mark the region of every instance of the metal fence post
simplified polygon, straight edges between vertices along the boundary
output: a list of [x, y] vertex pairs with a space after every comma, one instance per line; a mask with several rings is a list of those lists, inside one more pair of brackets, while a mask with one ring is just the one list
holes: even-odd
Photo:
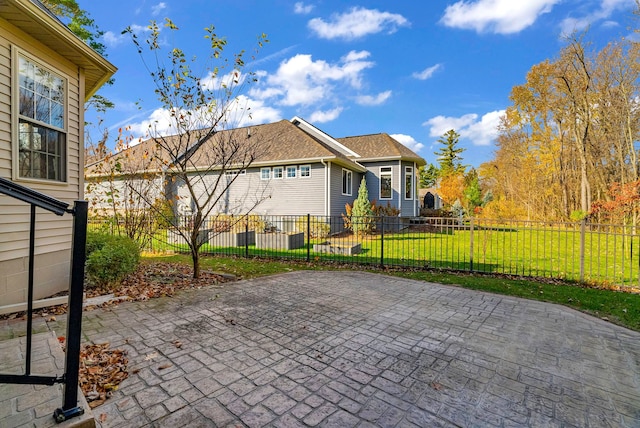
[[381, 237], [380, 266], [382, 269], [384, 266], [384, 216], [380, 216], [381, 233]]
[[88, 201], [75, 201], [73, 213], [74, 217], [73, 224], [71, 270], [71, 281], [69, 293], [66, 349], [65, 372], [65, 383], [63, 403], [63, 407], [55, 410], [54, 417], [58, 423], [84, 413], [84, 409], [78, 406], [79, 367], [81, 338], [82, 308], [84, 277], [84, 270], [86, 258], [86, 248], [88, 205]]
[[245, 222], [245, 257], [248, 258], [249, 256], [249, 223], [248, 216]]
[[474, 268], [473, 263], [474, 265], [474, 217], [471, 217], [470, 220], [470, 269], [469, 267], [470, 272], [473, 272]]
[[586, 223], [586, 219], [582, 219], [580, 226], [580, 254], [579, 258], [580, 268], [580, 282], [584, 281], [585, 261], [585, 245]]
[[310, 213], [308, 213], [307, 216], [307, 250], [306, 261], [310, 263], [310, 248], [311, 244], [310, 240], [311, 236], [310, 225]]

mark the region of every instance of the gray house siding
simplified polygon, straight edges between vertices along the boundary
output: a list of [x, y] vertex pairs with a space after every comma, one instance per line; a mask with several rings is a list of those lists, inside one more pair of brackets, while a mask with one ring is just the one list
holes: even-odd
[[[368, 169], [366, 176], [367, 185], [369, 192], [369, 197], [371, 201], [375, 200], [380, 205], [387, 205], [388, 202], [392, 207], [400, 209], [402, 216], [413, 216], [415, 212], [414, 208], [416, 201], [415, 197], [416, 179], [416, 172], [414, 162], [399, 161], [360, 162]], [[392, 184], [391, 199], [381, 198], [380, 187], [381, 168], [391, 168], [391, 186]], [[412, 200], [405, 200], [405, 167], [411, 167], [413, 172], [413, 178], [412, 182], [414, 195]]]
[[[321, 164], [274, 165], [283, 168], [283, 178], [273, 178], [273, 167], [251, 167], [244, 172], [232, 171], [227, 172], [218, 186], [220, 191], [227, 189], [220, 197], [215, 208], [211, 213], [232, 214], [244, 214], [249, 212], [266, 216], [301, 215], [309, 213], [313, 215], [324, 215], [324, 168]], [[206, 195], [205, 188], [211, 190], [219, 176], [217, 173], [209, 173], [202, 182], [196, 185], [196, 194]], [[177, 193], [179, 197], [179, 204], [194, 206], [189, 195], [186, 185], [182, 183], [177, 186]], [[311, 165], [310, 177], [300, 177], [300, 165]], [[287, 178], [286, 166], [296, 166], [296, 177]], [[261, 179], [261, 168], [270, 168], [270, 178], [266, 180]]]
[[[333, 163], [331, 164], [330, 183], [330, 188], [331, 202], [329, 215], [334, 216], [339, 216], [345, 212], [345, 206], [347, 203], [352, 205], [357, 196], [362, 174], [345, 168], [337, 164]], [[343, 169], [351, 171], [351, 195], [343, 194]]]
[[[416, 187], [416, 168], [413, 162], [409, 162], [403, 161], [401, 164], [400, 196], [401, 204], [401, 216], [412, 216], [417, 215], [416, 204], [417, 192]], [[406, 186], [407, 168], [411, 168], [411, 189], [410, 187], [411, 195], [411, 199], [406, 199]]]

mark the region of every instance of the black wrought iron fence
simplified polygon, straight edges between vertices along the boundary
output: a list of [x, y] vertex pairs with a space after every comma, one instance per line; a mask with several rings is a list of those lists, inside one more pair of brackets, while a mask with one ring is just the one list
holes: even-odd
[[[348, 263], [517, 275], [527, 277], [546, 277], [580, 281], [608, 282], [632, 289], [640, 286], [640, 239], [633, 226], [579, 222], [552, 222], [484, 219], [476, 218], [387, 217], [301, 216], [250, 216], [220, 216], [208, 218], [197, 237], [203, 244], [200, 251], [204, 254], [217, 254], [249, 257], [254, 256], [295, 259], [310, 261], [330, 260]], [[160, 226], [149, 220], [143, 247], [148, 252], [187, 252], [188, 246], [180, 231], [189, 231], [190, 217], [175, 218], [175, 227]], [[91, 220], [90, 229], [116, 231], [120, 226], [112, 220]]]
[[[83, 414], [85, 410], [78, 405], [79, 365], [80, 353], [83, 291], [88, 205], [87, 201], [75, 201], [73, 208], [69, 209], [68, 204], [2, 178], [0, 178], [0, 192], [30, 205], [30, 215], [27, 317], [26, 334], [25, 369], [23, 374], [0, 374], [0, 383], [15, 384], [53, 385], [59, 383], [64, 383], [63, 406], [54, 410], [53, 417], [59, 423]], [[65, 372], [59, 376], [47, 376], [32, 374], [31, 369], [32, 343], [32, 324], [34, 289], [35, 244], [35, 232], [37, 207], [60, 216], [70, 213], [73, 217], [73, 226], [71, 262], [66, 343]]]

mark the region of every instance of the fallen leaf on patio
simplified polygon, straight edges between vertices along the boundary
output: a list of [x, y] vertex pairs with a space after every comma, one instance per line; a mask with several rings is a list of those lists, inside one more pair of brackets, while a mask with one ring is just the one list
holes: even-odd
[[131, 371], [132, 374], [136, 374], [140, 372], [140, 369], [135, 369]]
[[58, 339], [59, 343], [61, 343], [61, 344], [65, 342], [66, 338], [64, 336], [60, 336], [56, 339]]
[[107, 419], [107, 414], [105, 413], [101, 413], [99, 417], [99, 421], [101, 422], [105, 422]]
[[118, 388], [118, 385], [128, 377], [126, 351], [115, 349], [113, 350], [109, 349], [109, 343], [85, 345], [80, 349], [80, 357], [79, 384], [87, 400], [90, 407], [93, 408], [105, 402], [106, 399], [110, 397], [112, 392]]
[[47, 322], [52, 322], [56, 321], [56, 317], [55, 316], [51, 316], [48, 320]]
[[146, 361], [152, 360], [158, 356], [158, 353], [156, 352], [152, 352], [154, 353], [147, 354], [144, 359]]
[[436, 382], [432, 382], [430, 385], [434, 390], [439, 391], [444, 387], [442, 385]]
[[171, 363], [168, 363], [164, 364], [158, 367], [159, 370], [161, 370], [171, 367], [172, 365]]
[[179, 341], [177, 340], [173, 342], [173, 343], [176, 348], [180, 348], [182, 347], [182, 343]]

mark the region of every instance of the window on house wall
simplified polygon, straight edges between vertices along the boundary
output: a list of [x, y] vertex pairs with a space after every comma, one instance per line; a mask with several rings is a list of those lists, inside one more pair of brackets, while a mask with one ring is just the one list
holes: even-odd
[[413, 183], [413, 168], [411, 167], [405, 167], [405, 188], [404, 186], [405, 194], [405, 199], [408, 200], [412, 200], [414, 196]]
[[379, 193], [380, 191], [379, 198], [382, 199], [392, 199], [392, 167], [380, 167], [380, 188]]
[[273, 178], [276, 179], [282, 179], [283, 177], [283, 167], [274, 167], [273, 170]]
[[351, 196], [352, 194], [352, 171], [344, 169], [342, 169], [342, 194], [345, 195]]
[[311, 170], [311, 166], [309, 165], [303, 165], [301, 166], [300, 167], [300, 177], [310, 177]]
[[66, 93], [66, 80], [32, 60], [19, 53], [18, 58], [19, 103], [18, 108], [18, 175], [22, 178], [28, 178], [52, 180], [62, 182], [66, 181], [66, 131], [65, 127]]
[[289, 178], [295, 178], [296, 176], [297, 171], [297, 167], [295, 166], [287, 166], [286, 169], [286, 177]]
[[261, 180], [269, 180], [271, 177], [271, 168], [267, 168], [261, 168], [260, 173]]

